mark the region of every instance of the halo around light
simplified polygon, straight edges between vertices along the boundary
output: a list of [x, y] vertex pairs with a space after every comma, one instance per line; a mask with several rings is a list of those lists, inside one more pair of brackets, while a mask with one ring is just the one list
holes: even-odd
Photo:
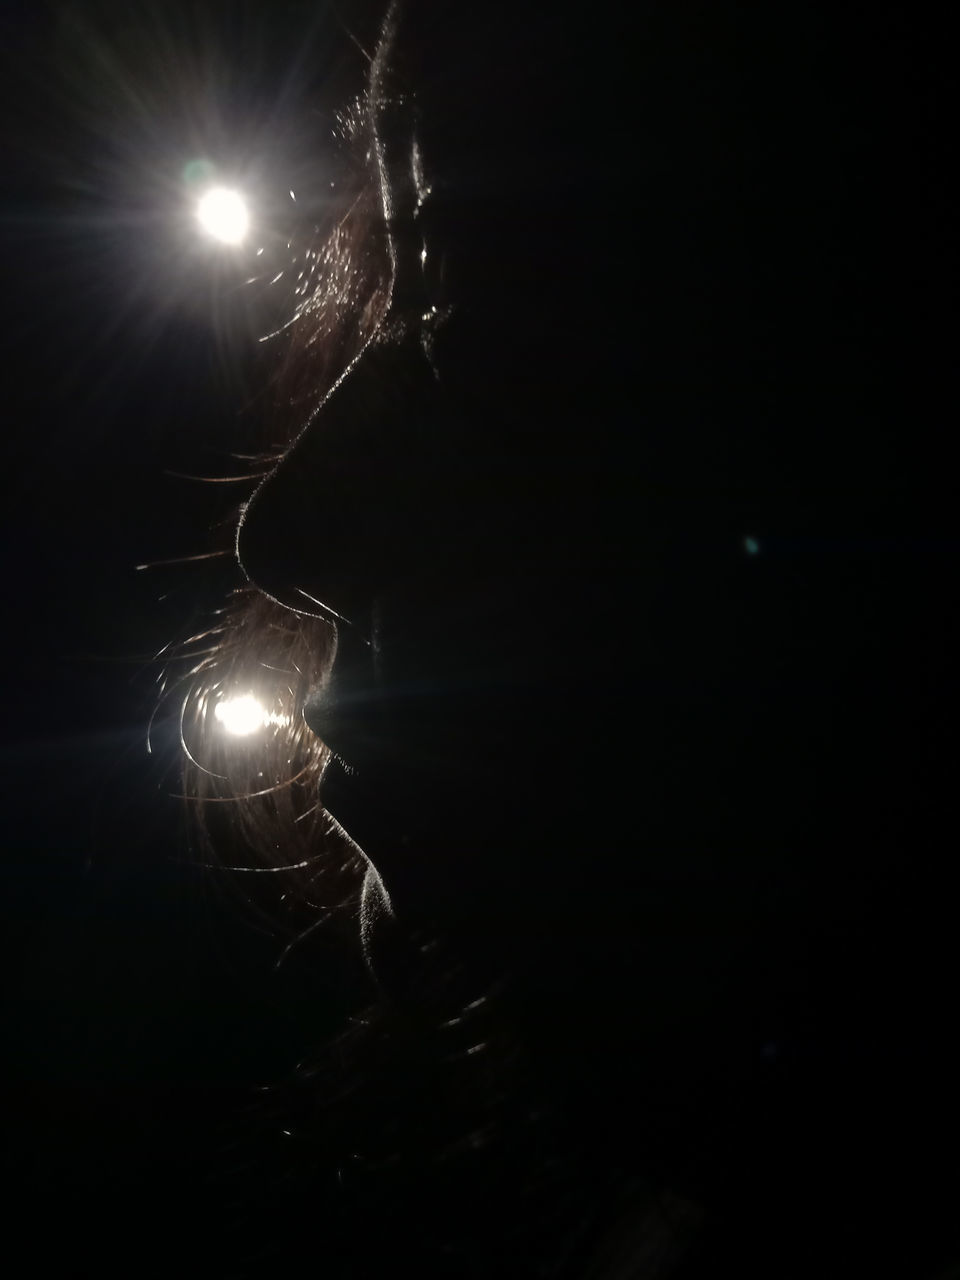
[[249, 228], [249, 214], [245, 200], [237, 191], [218, 186], [209, 189], [201, 198], [197, 207], [197, 216], [200, 223], [211, 236], [225, 244], [238, 245], [243, 241]]

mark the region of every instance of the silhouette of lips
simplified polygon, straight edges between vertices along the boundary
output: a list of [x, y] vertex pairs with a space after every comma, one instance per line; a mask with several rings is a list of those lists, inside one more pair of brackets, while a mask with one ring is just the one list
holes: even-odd
[[352, 765], [352, 756], [367, 735], [362, 722], [369, 718], [371, 705], [376, 702], [376, 695], [371, 646], [351, 625], [338, 625], [334, 664], [328, 678], [308, 696], [303, 708], [303, 717], [308, 726], [340, 760]]
[[364, 773], [345, 764], [338, 754], [334, 754], [326, 766], [320, 784], [319, 798], [322, 805], [335, 819], [366, 855], [375, 862], [378, 852], [402, 842], [403, 816], [394, 810], [389, 788], [367, 778]]
[[332, 753], [320, 783], [320, 801], [362, 849], [384, 837], [388, 828], [379, 812], [383, 796], [375, 781], [383, 762], [396, 750], [396, 736], [388, 699], [376, 685], [371, 644], [353, 627], [346, 624], [338, 627], [334, 665], [326, 681], [308, 697], [303, 708], [304, 721]]

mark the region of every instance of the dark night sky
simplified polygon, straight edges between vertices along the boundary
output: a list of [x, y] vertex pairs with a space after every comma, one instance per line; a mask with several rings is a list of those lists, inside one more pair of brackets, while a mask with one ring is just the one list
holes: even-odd
[[[97, 49], [121, 49], [157, 96], [164, 83], [124, 6], [88, 3], [67, 7], [4, 2], [0, 27], [6, 154], [2, 167], [4, 433], [0, 542], [5, 588], [1, 751], [5, 818], [0, 893], [5, 1001], [4, 1098], [8, 1159], [28, 1213], [35, 1202], [57, 1196], [70, 1227], [99, 1254], [95, 1206], [137, 1217], [140, 1188], [175, 1184], [173, 1211], [186, 1223], [196, 1209], [202, 1156], [249, 1086], [283, 1069], [297, 1053], [300, 1010], [318, 991], [272, 970], [278, 944], [185, 859], [173, 729], [161, 721], [152, 758], [144, 750], [158, 672], [151, 655], [201, 620], [238, 578], [224, 561], [137, 571], [137, 564], [205, 551], [241, 493], [177, 480], [169, 472], [228, 473], [230, 450], [243, 450], [257, 412], [257, 374], [246, 354], [263, 315], [229, 276], [194, 251], [187, 270], [167, 271], [172, 242], [163, 181], [175, 155], [190, 159], [182, 102], [174, 105], [169, 135], [153, 115], [132, 118], [90, 67]], [[806, 33], [806, 46], [821, 51], [809, 101], [784, 126], [802, 141], [806, 112], [849, 132], [823, 170], [824, 190], [807, 192], [811, 205], [830, 199], [831, 164], [843, 167], [837, 226], [861, 228], [861, 255], [835, 264], [838, 293], [866, 299], [851, 350], [845, 412], [877, 414], [877, 458], [909, 418], [916, 447], [904, 456], [903, 488], [912, 540], [890, 581], [912, 583], [904, 609], [902, 650], [916, 670], [917, 701], [907, 731], [917, 734], [916, 817], [949, 780], [955, 684], [947, 684], [955, 628], [956, 484], [944, 444], [954, 430], [952, 300], [956, 249], [947, 178], [953, 163], [945, 45], [913, 7], [880, 4], [849, 11], [834, 51]], [[209, 7], [201, 24], [222, 74], [215, 123], [223, 139], [269, 127], [294, 140], [273, 176], [306, 162], [295, 149], [308, 82], [330, 64], [354, 66], [332, 19], [319, 24], [310, 76], [291, 74], [313, 6], [290, 4], [266, 27], [252, 5]], [[945, 877], [929, 856], [918, 871], [934, 888], [908, 892], [887, 953], [875, 939], [863, 955], [891, 983], [915, 983], [901, 1030], [931, 1060], [945, 1041], [939, 1022], [952, 1015], [934, 966], [947, 964]], [[776, 7], [764, 37], [790, 43], [792, 27], [822, 29], [828, 6]], [[923, 1113], [923, 1089], [943, 1080], [943, 1062], [909, 1072], [907, 1091], [924, 1124], [937, 1125], [944, 1115]], [[829, 328], [831, 300], [811, 290], [795, 329]], [[177, 47], [201, 10], [181, 4], [162, 7]], [[897, 368], [884, 408], [870, 370]], [[866, 1048], [846, 1045], [853, 1075], [870, 1059]], [[330, 984], [318, 994], [335, 1022], [339, 1001]], [[904, 977], [903, 964], [921, 936], [927, 949]], [[774, 146], [774, 130], [759, 128], [751, 146]], [[796, 254], [810, 252], [798, 209]], [[922, 1175], [923, 1194], [936, 1198], [933, 1179]]]

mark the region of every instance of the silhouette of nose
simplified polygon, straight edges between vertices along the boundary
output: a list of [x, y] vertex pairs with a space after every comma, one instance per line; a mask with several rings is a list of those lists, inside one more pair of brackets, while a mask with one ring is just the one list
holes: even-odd
[[429, 369], [422, 355], [400, 343], [390, 347], [368, 347], [345, 377], [333, 388], [316, 415], [247, 503], [238, 528], [236, 550], [239, 563], [250, 581], [281, 604], [304, 613], [329, 611], [351, 622], [366, 616], [374, 598], [390, 584], [423, 537], [425, 512], [430, 509], [431, 463], [431, 414], [426, 411]]

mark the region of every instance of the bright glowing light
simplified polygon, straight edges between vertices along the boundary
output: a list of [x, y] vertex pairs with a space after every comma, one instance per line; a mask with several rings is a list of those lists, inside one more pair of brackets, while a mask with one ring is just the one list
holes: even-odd
[[265, 709], [259, 701], [250, 694], [226, 699], [218, 703], [214, 710], [215, 717], [228, 733], [237, 736], [247, 736], [264, 727], [269, 720]]
[[248, 736], [269, 726], [277, 728], [289, 728], [291, 724], [291, 715], [276, 711], [268, 711], [260, 701], [252, 693], [225, 698], [214, 706], [214, 716], [226, 732], [234, 736]]
[[207, 191], [198, 203], [197, 216], [204, 229], [215, 238], [226, 244], [240, 244], [245, 237], [249, 227], [249, 216], [246, 203], [238, 192], [222, 187], [214, 187]]

